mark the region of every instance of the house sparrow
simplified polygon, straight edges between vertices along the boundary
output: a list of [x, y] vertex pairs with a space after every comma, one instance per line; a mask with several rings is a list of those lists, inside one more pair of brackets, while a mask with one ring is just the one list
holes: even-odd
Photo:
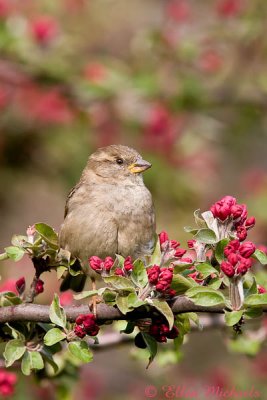
[[61, 290], [66, 290], [70, 288], [76, 291], [82, 291], [87, 275], [94, 279], [97, 274], [88, 267], [88, 258], [95, 255], [101, 258], [108, 256], [114, 257], [117, 253], [125, 257], [130, 256], [134, 259], [141, 258], [152, 253], [155, 243], [155, 214], [151, 194], [143, 183], [142, 172], [151, 167], [150, 163], [144, 160], [134, 149], [121, 145], [113, 145], [99, 149], [89, 157], [87, 164], [78, 183], [70, 192], [67, 199], [65, 210], [65, 219], [61, 227], [59, 238], [60, 247], [67, 250], [78, 259], [72, 267], [78, 270], [82, 269], [84, 274], [73, 276], [68, 273], [61, 285]]

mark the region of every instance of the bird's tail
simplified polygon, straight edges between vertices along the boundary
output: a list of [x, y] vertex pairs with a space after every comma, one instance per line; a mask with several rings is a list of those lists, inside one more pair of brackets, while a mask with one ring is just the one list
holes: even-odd
[[68, 289], [72, 289], [73, 291], [78, 292], [82, 291], [84, 287], [86, 279], [86, 275], [82, 272], [82, 268], [80, 263], [78, 259], [77, 258], [75, 262], [72, 266], [73, 271], [81, 271], [81, 273], [77, 275], [73, 276], [68, 272], [64, 278], [62, 282], [60, 287], [60, 291], [67, 291]]

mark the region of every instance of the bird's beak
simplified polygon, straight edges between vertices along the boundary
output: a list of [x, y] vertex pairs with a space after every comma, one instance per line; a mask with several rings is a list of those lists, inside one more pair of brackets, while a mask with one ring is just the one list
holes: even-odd
[[150, 163], [145, 160], [141, 159], [140, 159], [135, 162], [136, 163], [131, 164], [128, 168], [130, 172], [134, 174], [138, 173], [142, 173], [143, 172], [152, 166]]

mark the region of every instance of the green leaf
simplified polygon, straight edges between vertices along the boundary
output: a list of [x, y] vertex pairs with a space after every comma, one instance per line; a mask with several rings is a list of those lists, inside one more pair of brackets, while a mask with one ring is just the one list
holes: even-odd
[[132, 291], [135, 288], [133, 283], [127, 278], [120, 276], [115, 276], [116, 275], [112, 276], [106, 277], [103, 278], [105, 282], [111, 285], [116, 289], [123, 290], [128, 290]]
[[128, 321], [126, 326], [125, 329], [121, 330], [120, 333], [130, 334], [134, 331], [135, 327], [135, 322], [133, 321]]
[[240, 320], [243, 314], [243, 311], [241, 310], [237, 310], [239, 311], [230, 311], [232, 312], [225, 311], [225, 322], [227, 326], [232, 326], [238, 323]]
[[224, 250], [228, 243], [229, 243], [229, 239], [226, 238], [221, 240], [217, 243], [215, 250], [215, 257], [219, 264], [220, 263], [224, 260]]
[[197, 240], [202, 243], [209, 244], [214, 244], [218, 241], [215, 233], [213, 230], [206, 228], [205, 229], [201, 229], [194, 235], [194, 239]]
[[86, 298], [92, 297], [98, 295], [98, 290], [91, 290], [89, 291], [84, 291], [78, 294], [74, 295], [73, 296], [75, 300], [80, 300]]
[[198, 232], [199, 229], [194, 228], [190, 226], [186, 226], [185, 225], [184, 230], [186, 233], [190, 233], [194, 235]]
[[159, 239], [157, 236], [157, 239], [155, 247], [153, 253], [150, 258], [149, 265], [160, 265], [161, 259], [161, 248]]
[[252, 256], [254, 258], [259, 261], [262, 265], [266, 265], [267, 263], [267, 255], [262, 251], [258, 249], [256, 249]]
[[18, 261], [22, 259], [24, 255], [24, 250], [19, 247], [14, 246], [10, 246], [5, 248], [5, 251], [8, 257], [9, 258], [15, 261]]
[[206, 286], [199, 286], [190, 289], [186, 292], [186, 296], [190, 298], [196, 305], [205, 306], [210, 307], [208, 306], [213, 306], [221, 304], [225, 304], [225, 299], [224, 295], [220, 292]]
[[128, 296], [128, 305], [131, 310], [135, 308], [137, 308], [141, 306], [146, 304], [146, 302], [139, 299], [136, 293], [130, 293]]
[[88, 363], [92, 361], [93, 359], [93, 355], [88, 345], [85, 341], [81, 340], [83, 341], [74, 341], [70, 343], [69, 342], [68, 348], [71, 354], [75, 356], [77, 358], [84, 363]]
[[249, 296], [245, 299], [245, 305], [248, 306], [263, 306], [267, 305], [267, 293], [263, 293], [265, 294], [253, 294]]
[[143, 288], [145, 287], [148, 282], [148, 278], [146, 269], [143, 262], [140, 260], [136, 260], [133, 265], [133, 269], [131, 273], [131, 277], [133, 281], [138, 287]]
[[220, 278], [216, 277], [218, 278], [214, 278], [209, 281], [208, 286], [209, 287], [215, 289], [215, 290], [220, 288], [221, 285], [223, 280], [224, 279]]
[[117, 306], [122, 313], [125, 314], [130, 311], [128, 304], [128, 296], [126, 295], [118, 295], [116, 299], [116, 302]]
[[245, 298], [246, 298], [253, 294], [258, 294], [257, 282], [256, 281], [254, 275], [253, 277], [253, 281], [249, 289], [245, 291]]
[[45, 345], [50, 346], [51, 346], [60, 341], [66, 338], [66, 334], [59, 329], [57, 328], [52, 328], [52, 329], [48, 331], [44, 337], [44, 341]]
[[174, 274], [173, 277], [171, 285], [171, 288], [175, 290], [177, 294], [177, 295], [185, 293], [189, 288], [193, 287], [198, 284], [197, 283], [191, 279], [190, 280], [182, 275], [178, 274]]
[[263, 311], [262, 308], [258, 307], [252, 307], [254, 308], [250, 308], [245, 311], [244, 315], [246, 319], [250, 319], [257, 318], [261, 317], [263, 315]]
[[158, 299], [151, 299], [148, 304], [152, 304], [166, 319], [169, 325], [169, 328], [172, 329], [174, 322], [174, 316], [172, 311], [170, 307], [166, 301]]
[[211, 265], [207, 263], [202, 263], [195, 266], [195, 269], [202, 274], [204, 279], [211, 275], [211, 274], [215, 274], [217, 275], [220, 273]]
[[59, 298], [57, 294], [54, 294], [54, 298], [52, 304], [51, 303], [49, 314], [51, 322], [55, 323], [54, 324], [64, 328], [66, 325], [66, 315], [64, 310], [61, 306], [59, 300]]
[[13, 339], [15, 340], [10, 340], [6, 345], [5, 347], [4, 354], [3, 354], [6, 361], [6, 367], [10, 367], [15, 361], [20, 359], [23, 355], [26, 350], [26, 347], [23, 341], [18, 339]]
[[200, 209], [198, 209], [194, 211], [194, 215], [195, 221], [198, 227], [201, 228], [206, 228], [207, 226], [206, 222], [205, 221], [202, 217], [201, 214]]
[[43, 239], [44, 240], [53, 248], [57, 249], [58, 247], [58, 236], [56, 232], [48, 225], [44, 223], [37, 223], [36, 222], [35, 227], [36, 230]]
[[8, 306], [17, 305], [22, 303], [22, 300], [13, 292], [2, 292], [0, 295], [0, 300], [1, 306]]
[[242, 334], [244, 335], [240, 335], [234, 340], [229, 341], [228, 348], [229, 346], [230, 351], [237, 353], [244, 354], [251, 356], [255, 356], [260, 350], [262, 341], [256, 338], [252, 338], [247, 336], [247, 335]]
[[36, 351], [26, 351], [24, 355], [22, 360], [21, 369], [24, 375], [30, 375], [30, 374], [32, 370], [40, 370], [44, 368], [44, 363], [42, 357], [40, 353]]
[[5, 253], [1, 253], [0, 256], [0, 261], [3, 261], [8, 259], [9, 258], [6, 252]]
[[150, 356], [149, 358], [149, 362], [146, 368], [147, 370], [150, 365], [155, 357], [157, 353], [157, 342], [151, 335], [141, 332], [144, 341], [147, 346], [147, 348], [149, 352]]

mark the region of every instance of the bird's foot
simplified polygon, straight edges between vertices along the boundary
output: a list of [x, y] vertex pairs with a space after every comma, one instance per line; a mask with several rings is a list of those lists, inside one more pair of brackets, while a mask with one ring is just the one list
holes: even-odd
[[100, 304], [102, 302], [102, 298], [99, 296], [94, 296], [92, 297], [92, 301], [89, 305], [90, 310], [92, 311], [95, 317], [96, 319], [97, 317], [97, 304]]

